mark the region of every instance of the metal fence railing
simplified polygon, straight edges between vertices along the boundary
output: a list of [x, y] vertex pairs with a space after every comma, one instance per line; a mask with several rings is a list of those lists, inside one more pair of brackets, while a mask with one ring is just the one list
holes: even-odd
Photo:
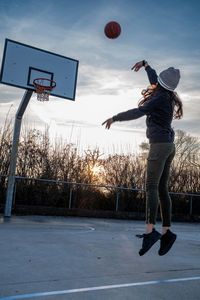
[[[98, 185], [86, 183], [69, 182], [65, 181], [52, 180], [48, 179], [32, 178], [19, 176], [15, 176], [15, 185], [13, 199], [14, 204], [16, 202], [15, 201], [17, 185], [18, 180], [25, 180], [43, 182], [50, 183], [63, 184], [67, 184], [70, 186], [69, 201], [68, 208], [70, 209], [72, 208], [71, 203], [72, 205], [72, 195], [73, 187], [76, 186], [88, 186], [102, 188], [107, 189], [111, 189], [116, 190], [116, 192], [115, 211], [117, 212], [119, 207], [119, 197], [120, 191], [124, 190], [129, 191], [145, 192], [145, 190], [143, 189], [128, 188], [124, 187], [120, 187], [104, 185]], [[187, 193], [183, 193], [169, 192], [169, 194], [174, 195], [188, 197], [190, 198], [189, 213], [190, 217], [193, 213], [193, 198], [196, 197], [200, 197], [200, 194]], [[1, 175], [0, 173], [0, 177], [5, 178], [9, 177], [7, 176], [9, 175]]]

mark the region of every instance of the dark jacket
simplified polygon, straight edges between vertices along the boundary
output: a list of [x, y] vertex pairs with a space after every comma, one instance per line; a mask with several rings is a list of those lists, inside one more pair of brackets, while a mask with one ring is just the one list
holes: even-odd
[[[146, 103], [142, 106], [118, 114], [112, 117], [114, 121], [124, 121], [133, 120], [141, 117], [145, 115], [147, 116], [146, 119], [147, 130], [146, 133], [148, 139], [150, 143], [170, 143], [174, 142], [174, 132], [171, 126], [172, 121], [173, 117], [173, 105], [171, 100], [167, 94], [163, 93], [158, 96], [153, 98]], [[149, 65], [145, 69], [147, 73], [149, 80], [151, 84], [157, 84], [157, 75], [155, 71]]]

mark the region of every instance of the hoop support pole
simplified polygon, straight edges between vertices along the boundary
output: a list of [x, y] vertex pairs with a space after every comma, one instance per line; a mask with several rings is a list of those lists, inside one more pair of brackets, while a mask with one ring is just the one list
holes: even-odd
[[15, 117], [14, 131], [12, 145], [10, 160], [10, 164], [8, 180], [7, 188], [6, 201], [4, 215], [6, 217], [10, 217], [11, 215], [12, 208], [13, 196], [15, 180], [15, 173], [18, 150], [18, 147], [20, 135], [21, 125], [22, 118], [28, 104], [33, 92], [32, 90], [26, 90], [23, 97]]

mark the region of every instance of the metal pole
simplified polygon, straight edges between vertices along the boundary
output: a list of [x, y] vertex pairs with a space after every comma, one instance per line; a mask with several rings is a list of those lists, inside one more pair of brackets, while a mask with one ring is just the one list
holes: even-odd
[[30, 99], [32, 95], [33, 91], [29, 90], [26, 90], [23, 97], [15, 117], [15, 121], [13, 139], [11, 152], [10, 161], [10, 167], [9, 172], [7, 189], [6, 200], [4, 216], [6, 217], [10, 217], [11, 215], [13, 196], [14, 187], [15, 181], [15, 173], [16, 165], [18, 150], [19, 139], [20, 135], [21, 125], [22, 118]]
[[118, 211], [119, 203], [119, 191], [117, 191], [116, 194], [116, 211]]
[[190, 216], [192, 216], [193, 202], [193, 197], [191, 195], [190, 204]]
[[72, 197], [72, 191], [73, 187], [70, 187], [70, 191], [69, 200], [69, 207], [67, 208], [71, 209]]
[[13, 201], [13, 205], [15, 205], [16, 201], [16, 193], [17, 185], [17, 181], [15, 181], [14, 188]]

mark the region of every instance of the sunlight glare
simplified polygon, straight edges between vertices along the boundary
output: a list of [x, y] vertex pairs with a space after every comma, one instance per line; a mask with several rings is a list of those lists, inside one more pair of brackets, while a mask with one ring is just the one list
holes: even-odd
[[100, 172], [101, 174], [104, 170], [103, 166], [99, 166], [95, 165], [96, 166], [90, 167], [90, 169], [93, 175], [100, 175]]

